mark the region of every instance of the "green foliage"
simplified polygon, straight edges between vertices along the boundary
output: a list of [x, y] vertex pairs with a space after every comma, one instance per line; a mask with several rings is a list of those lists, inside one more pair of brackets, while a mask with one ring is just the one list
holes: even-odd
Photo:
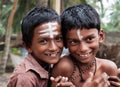
[[110, 22], [108, 24], [111, 28], [112, 31], [120, 31], [120, 1], [116, 1], [114, 5], [111, 7], [112, 11], [110, 14]]
[[10, 5], [3, 5], [2, 11], [3, 15], [2, 13], [2, 18], [6, 18], [6, 16], [8, 16], [12, 8], [12, 6]]
[[15, 47], [13, 48], [12, 49], [12, 53], [13, 53], [17, 55], [22, 55], [22, 53], [20, 49]]
[[0, 51], [0, 58], [3, 57], [3, 51]]
[[3, 26], [2, 25], [1, 20], [0, 23], [0, 38], [5, 34], [5, 30]]
[[[102, 28], [106, 30], [107, 31], [120, 31], [120, 0], [114, 0], [115, 3], [110, 6], [111, 7], [105, 8], [106, 3], [105, 5], [104, 3], [102, 2], [106, 0], [103, 0], [63, 0], [63, 9], [67, 8], [69, 6], [76, 4], [82, 3], [86, 3], [90, 4], [94, 7], [96, 8], [99, 13], [102, 21], [101, 20], [102, 24]], [[19, 2], [17, 6], [17, 8], [14, 19], [12, 29], [14, 30], [11, 32], [15, 33], [19, 33], [21, 28], [21, 20], [23, 17], [28, 11], [29, 10], [33, 7], [37, 5], [39, 0], [19, 0]], [[0, 20], [3, 20], [1, 21], [0, 22], [0, 36], [4, 34], [5, 34], [5, 30], [7, 25], [8, 18], [10, 14], [10, 12], [13, 6], [13, 1], [15, 0], [7, 0], [5, 3], [4, 0], [0, 0]], [[105, 19], [105, 17], [107, 21], [108, 20], [110, 20], [106, 23], [103, 19]], [[110, 11], [109, 15], [107, 12], [108, 12], [109, 9]], [[107, 19], [106, 16], [106, 13], [107, 14], [108, 14]], [[111, 1], [109, 0], [107, 0], [107, 1]], [[52, 0], [48, 0], [50, 1]]]
[[11, 2], [8, 0], [9, 3], [3, 4], [1, 8], [1, 12], [0, 16], [1, 14], [0, 19], [3, 21], [0, 22], [5, 29], [6, 29], [8, 18], [10, 14], [10, 12], [12, 8], [12, 2]]
[[120, 8], [120, 0], [114, 0], [114, 1], [110, 6], [106, 7], [105, 8], [106, 4], [107, 4], [109, 3], [104, 3], [104, 1], [110, 2], [113, 0], [86, 0], [88, 4], [91, 4], [94, 8], [95, 6], [95, 10], [96, 8], [99, 13], [101, 18], [101, 25], [104, 30], [108, 32], [112, 32], [110, 31], [115, 32], [120, 32], [120, 10], [119, 12]]
[[64, 9], [70, 6], [81, 3], [86, 3], [86, 0], [64, 0], [63, 2], [64, 6], [63, 10]]
[[[20, 27], [21, 29], [20, 23], [22, 18], [26, 13], [26, 12], [36, 5], [36, 0], [19, 0], [19, 2], [17, 6], [17, 9], [16, 10], [14, 19], [12, 29], [14, 30], [11, 32], [15, 33], [19, 33], [20, 31]], [[0, 15], [0, 20], [2, 20], [0, 23], [2, 25], [0, 25], [1, 26], [5, 28], [5, 29], [2, 28], [0, 27], [1, 28], [0, 30], [0, 34], [1, 33], [1, 29], [3, 29], [2, 30], [3, 32], [6, 28], [7, 27], [8, 19], [8, 18], [10, 14], [10, 12], [13, 6], [13, 1], [15, 0], [7, 0], [5, 3], [4, 0], [0, 0], [0, 13], [1, 17]]]
[[18, 8], [17, 8], [14, 19], [13, 24], [13, 33], [19, 33], [21, 28], [21, 21], [24, 16], [28, 11], [29, 10], [36, 5], [36, 1], [34, 0], [19, 0]]

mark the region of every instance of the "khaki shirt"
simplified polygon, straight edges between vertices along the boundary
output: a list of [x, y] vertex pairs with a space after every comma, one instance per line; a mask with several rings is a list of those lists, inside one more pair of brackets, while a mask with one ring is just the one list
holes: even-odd
[[7, 87], [47, 87], [48, 77], [48, 73], [45, 69], [41, 67], [39, 63], [29, 54], [22, 62], [14, 71], [7, 85]]

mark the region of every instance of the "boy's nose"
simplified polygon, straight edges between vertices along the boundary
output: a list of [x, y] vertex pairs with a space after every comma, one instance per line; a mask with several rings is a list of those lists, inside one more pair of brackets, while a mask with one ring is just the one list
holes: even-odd
[[80, 50], [78, 51], [85, 52], [89, 49], [87, 48], [89, 48], [87, 44], [82, 42], [81, 42], [78, 49]]
[[54, 51], [58, 49], [56, 48], [58, 48], [56, 43], [53, 41], [51, 41], [48, 48], [50, 51]]

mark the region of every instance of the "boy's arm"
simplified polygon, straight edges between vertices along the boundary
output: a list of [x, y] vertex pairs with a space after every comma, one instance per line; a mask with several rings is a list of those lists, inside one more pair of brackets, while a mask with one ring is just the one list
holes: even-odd
[[104, 59], [103, 58], [101, 62], [102, 64], [102, 69], [104, 73], [105, 71], [108, 75], [109, 76], [117, 76], [118, 70], [117, 72], [118, 68], [117, 70], [117, 65], [112, 61]]
[[58, 84], [56, 85], [62, 85], [64, 87], [65, 85], [69, 87], [69, 86], [74, 87], [71, 81], [70, 83], [68, 80], [68, 77], [70, 77], [72, 70], [73, 65], [71, 64], [70, 60], [66, 57], [65, 57], [61, 59], [60, 60], [57, 64], [54, 65], [52, 72], [52, 80], [51, 78], [52, 83], [52, 87], [57, 87], [54, 85]]
[[118, 77], [116, 76], [110, 76], [108, 79], [110, 83], [113, 87], [120, 87], [120, 68], [118, 68], [117, 73]]
[[[22, 73], [12, 76], [9, 81], [7, 85], [7, 87], [36, 87], [36, 76], [31, 74], [31, 72], [26, 72], [28, 73]], [[41, 83], [41, 85], [42, 85], [42, 84]]]
[[33, 86], [32, 82], [28, 79], [21, 76], [17, 76], [15, 77], [10, 79], [9, 83], [8, 81], [7, 87], [33, 87]]
[[73, 63], [71, 61], [68, 57], [64, 57], [63, 59], [62, 57], [58, 63], [54, 65], [52, 72], [52, 76], [55, 77], [59, 76], [70, 77], [73, 71], [74, 67]]
[[90, 74], [90, 76], [86, 81], [82, 87], [109, 87], [110, 85], [109, 81], [108, 80], [108, 75], [105, 73], [104, 73], [100, 76], [95, 79], [94, 78], [92, 73], [88, 73]]

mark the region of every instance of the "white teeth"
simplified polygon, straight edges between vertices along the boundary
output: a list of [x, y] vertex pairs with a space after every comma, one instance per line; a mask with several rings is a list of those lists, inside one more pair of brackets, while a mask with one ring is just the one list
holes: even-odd
[[89, 53], [83, 55], [81, 54], [78, 55], [81, 57], [87, 57], [91, 54]]
[[55, 54], [51, 54], [52, 57], [55, 57], [57, 55]]

